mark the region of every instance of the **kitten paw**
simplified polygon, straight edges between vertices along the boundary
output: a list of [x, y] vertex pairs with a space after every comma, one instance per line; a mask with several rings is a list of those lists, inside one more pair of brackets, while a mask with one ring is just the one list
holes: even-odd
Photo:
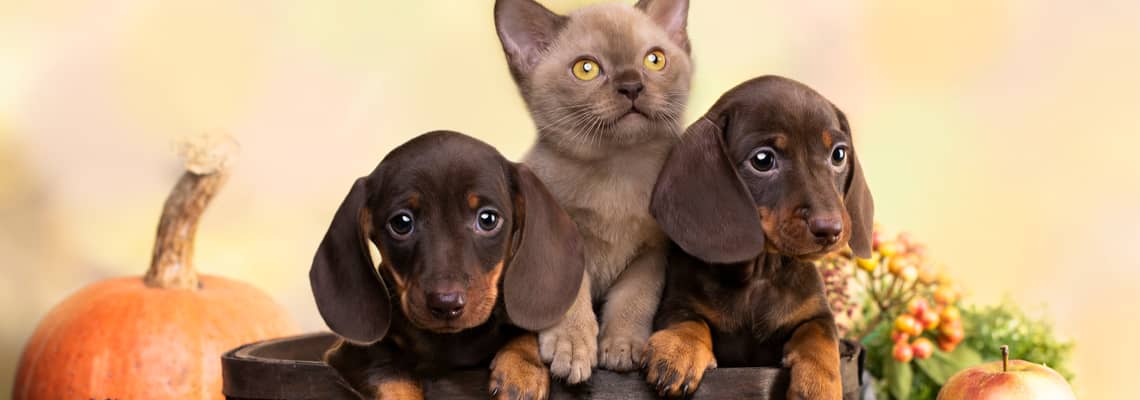
[[602, 334], [599, 349], [599, 357], [600, 367], [609, 370], [623, 372], [635, 370], [639, 365], [641, 361], [648, 335], [625, 334], [612, 333], [608, 330]]
[[570, 318], [571, 313], [564, 320], [554, 327], [539, 334], [539, 347], [541, 356], [544, 362], [550, 363], [550, 371], [553, 376], [564, 380], [571, 385], [586, 381], [591, 376], [592, 368], [597, 364], [597, 341], [598, 327], [591, 311], [589, 316], [582, 318]]

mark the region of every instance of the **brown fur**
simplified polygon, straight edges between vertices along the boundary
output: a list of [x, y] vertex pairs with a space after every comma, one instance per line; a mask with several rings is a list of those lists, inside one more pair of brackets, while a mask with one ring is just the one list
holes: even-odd
[[[313, 261], [310, 278], [318, 308], [329, 327], [344, 339], [327, 353], [325, 359], [356, 391], [368, 398], [409, 398], [422, 397], [418, 380], [450, 369], [487, 366], [500, 348], [518, 354], [520, 339], [537, 349], [534, 331], [551, 327], [571, 305], [585, 271], [576, 226], [527, 167], [508, 162], [492, 146], [455, 132], [432, 132], [418, 137], [393, 150], [369, 176], [358, 179], [337, 211]], [[543, 384], [543, 388], [523, 387], [528, 393], [545, 392], [546, 381], [533, 378], [546, 373], [533, 349], [532, 364], [538, 363], [538, 371], [507, 362], [495, 374], [504, 382]], [[366, 241], [374, 243], [382, 256], [378, 274], [371, 260]], [[399, 215], [412, 218], [408, 233], [398, 233], [393, 217]], [[497, 213], [497, 225], [486, 227], [478, 224], [481, 212]]]
[[[612, 3], [587, 6], [566, 16], [556, 15], [531, 0], [499, 0], [496, 4], [496, 25], [512, 74], [538, 129], [538, 140], [525, 159], [575, 221], [584, 239], [588, 278], [583, 280], [574, 305], [560, 324], [540, 334], [541, 356], [551, 364], [552, 374], [575, 384], [588, 378], [595, 363], [612, 370], [634, 370], [641, 357], [641, 350], [651, 331], [653, 315], [663, 283], [665, 237], [647, 210], [652, 186], [666, 155], [681, 131], [679, 121], [687, 99], [692, 67], [688, 58], [689, 45], [685, 29], [687, 0], [643, 0], [634, 7]], [[596, 61], [601, 69], [598, 78], [588, 81], [577, 80], [569, 70], [576, 60], [584, 57]], [[649, 70], [642, 64], [645, 54], [660, 49], [666, 56], [666, 66], [660, 71]], [[620, 92], [623, 84], [640, 81], [644, 88], [634, 99]], [[593, 305], [601, 302], [601, 339]]]
[[529, 399], [538, 400], [547, 399], [549, 392], [549, 371], [539, 357], [537, 337], [535, 334], [526, 334], [515, 338], [509, 342], [500, 350], [491, 364], [491, 374], [489, 386], [489, 392], [494, 399]]
[[409, 378], [402, 378], [400, 379], [392, 379], [380, 382], [376, 384], [377, 390], [377, 395], [373, 398], [379, 400], [421, 400], [424, 398], [422, 388], [418, 382]]
[[686, 321], [671, 325], [654, 333], [648, 341], [643, 368], [645, 368], [647, 381], [655, 384], [659, 395], [672, 397], [689, 395], [696, 391], [706, 370], [717, 366], [713, 351], [713, 344], [708, 324], [703, 321]]
[[[683, 324], [708, 323], [717, 362], [722, 366], [783, 366], [792, 370], [788, 399], [837, 399], [842, 396], [837, 332], [826, 299], [822, 280], [811, 260], [849, 245], [857, 255], [869, 257], [873, 202], [858, 163], [846, 117], [826, 99], [800, 83], [784, 78], [768, 76], [748, 81], [725, 93], [706, 116], [689, 128], [682, 142], [673, 149], [655, 188], [651, 210], [675, 245], [670, 250], [667, 282], [655, 325], [665, 329]], [[751, 164], [754, 156], [760, 151], [770, 151], [776, 162], [769, 166]], [[669, 345], [651, 340], [647, 352], [670, 349]], [[648, 380], [660, 391], [678, 395], [659, 380]], [[836, 162], [835, 154], [846, 154], [846, 158]], [[670, 360], [667, 364], [685, 365], [683, 361]]]

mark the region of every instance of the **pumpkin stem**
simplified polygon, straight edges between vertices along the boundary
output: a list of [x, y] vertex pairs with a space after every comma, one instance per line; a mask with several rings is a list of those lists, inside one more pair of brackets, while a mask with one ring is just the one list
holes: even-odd
[[151, 264], [144, 278], [144, 283], [151, 288], [196, 290], [199, 286], [198, 275], [193, 264], [194, 239], [199, 220], [206, 207], [228, 177], [228, 156], [237, 147], [232, 138], [226, 137], [224, 143], [209, 143], [209, 137], [198, 143], [183, 143], [181, 151], [186, 159], [185, 171], [166, 199], [157, 231]]

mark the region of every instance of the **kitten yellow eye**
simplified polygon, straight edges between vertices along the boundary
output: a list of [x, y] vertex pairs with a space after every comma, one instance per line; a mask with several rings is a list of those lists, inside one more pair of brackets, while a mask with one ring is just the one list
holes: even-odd
[[664, 53], [660, 50], [654, 50], [647, 54], [644, 59], [644, 63], [647, 68], [654, 71], [660, 71], [665, 67], [666, 63], [666, 58]]
[[588, 59], [580, 59], [573, 65], [572, 70], [573, 75], [582, 81], [589, 81], [595, 79], [598, 75], [600, 71], [600, 66], [595, 61]]

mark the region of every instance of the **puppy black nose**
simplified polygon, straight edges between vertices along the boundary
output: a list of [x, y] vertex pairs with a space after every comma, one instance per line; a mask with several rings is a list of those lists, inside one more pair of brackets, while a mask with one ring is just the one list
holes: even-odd
[[445, 319], [452, 319], [457, 318], [462, 315], [465, 302], [464, 295], [460, 292], [440, 292], [438, 293], [432, 293], [427, 296], [427, 303], [428, 307], [435, 317]]
[[816, 239], [823, 241], [829, 244], [835, 243], [838, 239], [842, 231], [842, 221], [838, 219], [826, 218], [811, 218], [808, 222], [810, 232], [814, 235]]
[[623, 81], [618, 83], [617, 87], [617, 91], [631, 100], [636, 100], [640, 93], [643, 91], [644, 87], [643, 83], [639, 80], [634, 80], [630, 81]]

